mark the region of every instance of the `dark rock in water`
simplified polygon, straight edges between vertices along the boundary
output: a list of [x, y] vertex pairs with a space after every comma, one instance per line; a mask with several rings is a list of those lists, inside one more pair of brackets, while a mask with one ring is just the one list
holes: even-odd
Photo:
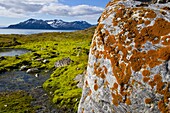
[[56, 62], [55, 63], [55, 68], [56, 68], [68, 65], [72, 62], [73, 62], [69, 57], [67, 58], [63, 58], [63, 59]]
[[7, 71], [7, 69], [3, 69], [5, 68], [1, 69], [0, 70], [0, 74], [3, 73]]
[[36, 75], [35, 73], [35, 77], [39, 77], [39, 76], [38, 72]]
[[30, 69], [29, 69], [25, 72], [28, 73], [36, 73], [41, 71], [37, 68], [32, 68]]
[[41, 55], [37, 53], [33, 53], [34, 56], [40, 57]]
[[170, 113], [170, 9], [170, 2], [162, 4], [157, 3], [155, 4], [150, 3], [144, 7], [140, 6], [141, 2], [140, 1], [126, 0], [111, 0], [101, 16], [93, 38], [89, 56], [87, 71], [84, 82], [83, 91], [81, 99], [79, 106], [78, 113], [147, 113]]
[[0, 61], [3, 60], [7, 59], [3, 56], [1, 56], [0, 59]]

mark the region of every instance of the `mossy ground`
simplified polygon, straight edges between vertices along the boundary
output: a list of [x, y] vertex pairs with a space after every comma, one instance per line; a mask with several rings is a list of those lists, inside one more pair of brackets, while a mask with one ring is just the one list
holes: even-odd
[[[58, 107], [65, 110], [66, 111], [71, 109], [74, 113], [77, 109], [81, 94], [81, 89], [77, 88], [77, 82], [73, 80], [78, 74], [82, 74], [86, 68], [87, 64], [88, 55], [91, 41], [94, 31], [94, 27], [86, 30], [67, 33], [45, 33], [30, 35], [0, 35], [0, 47], [17, 48], [23, 48], [33, 51], [23, 55], [15, 57], [5, 57], [5, 59], [1, 60], [0, 61], [0, 72], [9, 71], [15, 69], [19, 69], [21, 66], [26, 65], [30, 68], [34, 68], [35, 67], [42, 70], [53, 70], [53, 74], [51, 76], [43, 85], [43, 87], [49, 94], [53, 103]], [[57, 69], [54, 67], [54, 63], [58, 60], [60, 60], [66, 57], [70, 57], [73, 61], [70, 65], [58, 68]], [[40, 58], [49, 60], [49, 62], [45, 63], [44, 64], [42, 61], [36, 60]]]
[[37, 107], [32, 107], [31, 105], [31, 101], [33, 101], [33, 98], [27, 93], [23, 91], [17, 91], [13, 92], [4, 92], [0, 93], [0, 113], [35, 113], [35, 110], [39, 107], [35, 108]]

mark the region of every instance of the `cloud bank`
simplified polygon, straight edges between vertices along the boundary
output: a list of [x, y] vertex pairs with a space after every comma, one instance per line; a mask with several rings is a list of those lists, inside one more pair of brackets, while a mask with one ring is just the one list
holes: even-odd
[[103, 10], [103, 8], [94, 6], [86, 5], [68, 6], [70, 5], [61, 4], [59, 1], [55, 0], [1, 0], [0, 3], [0, 16], [9, 17], [19, 18], [22, 17], [27, 17], [38, 14], [46, 14], [58, 17], [65, 17], [84, 18], [93, 19], [91, 18], [96, 18], [96, 16], [100, 15]]

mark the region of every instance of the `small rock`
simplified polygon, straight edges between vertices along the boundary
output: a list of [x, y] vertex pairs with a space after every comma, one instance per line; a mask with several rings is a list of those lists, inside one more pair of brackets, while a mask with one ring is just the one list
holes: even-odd
[[76, 68], [76, 70], [80, 70], [80, 68]]
[[39, 76], [38, 72], [36, 75], [35, 73], [35, 77], [39, 77]]
[[41, 86], [37, 86], [36, 89], [40, 88], [44, 88]]
[[30, 69], [29, 69], [25, 72], [28, 73], [35, 73], [39, 72], [38, 68], [32, 68]]
[[50, 92], [50, 95], [54, 94], [52, 93], [54, 92]]
[[69, 57], [67, 58], [63, 58], [63, 59], [56, 62], [55, 61], [55, 66], [56, 68], [69, 65], [72, 61], [73, 62]]
[[50, 61], [46, 59], [45, 60], [44, 58], [43, 63], [48, 63]]
[[43, 61], [43, 58], [36, 58], [38, 59], [34, 59], [37, 61]]
[[48, 70], [43, 71], [46, 73], [50, 71]]
[[23, 71], [27, 69], [29, 67], [25, 65], [20, 67], [20, 71]]
[[7, 107], [9, 105], [4, 105], [4, 107]]
[[47, 96], [47, 94], [44, 94], [44, 96]]

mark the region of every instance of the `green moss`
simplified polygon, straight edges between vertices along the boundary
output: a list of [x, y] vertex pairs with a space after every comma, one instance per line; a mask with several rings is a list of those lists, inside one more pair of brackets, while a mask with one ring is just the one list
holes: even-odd
[[87, 64], [86, 63], [82, 64], [84, 63], [77, 64], [77, 62], [75, 62], [68, 66], [57, 68], [51, 76], [51, 78], [46, 81], [43, 86], [48, 92], [53, 92], [51, 93], [52, 101], [58, 106], [56, 107], [67, 109], [72, 109], [76, 112], [81, 95], [81, 89], [77, 88], [77, 81], [72, 80], [76, 77], [76, 75], [83, 73]]
[[17, 91], [15, 92], [6, 92], [0, 93], [0, 113], [29, 113], [27, 112], [31, 113], [35, 113], [35, 110], [37, 109], [37, 105], [36, 107], [34, 107], [30, 105], [31, 103], [32, 100], [33, 102], [33, 98], [26, 93], [27, 92], [21, 91]]

